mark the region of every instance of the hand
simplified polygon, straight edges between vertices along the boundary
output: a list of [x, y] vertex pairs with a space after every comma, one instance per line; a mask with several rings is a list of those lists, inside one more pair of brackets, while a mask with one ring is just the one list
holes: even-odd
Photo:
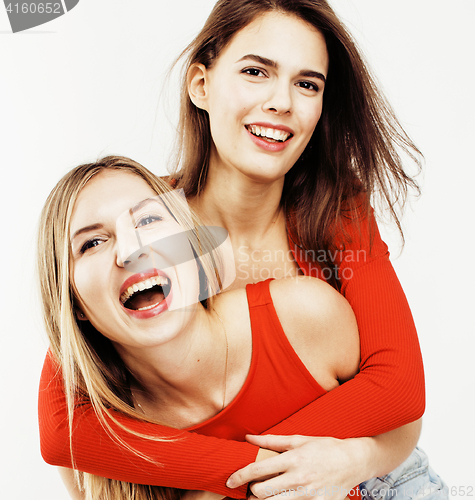
[[361, 438], [357, 440], [349, 439], [342, 440], [326, 437], [288, 436], [277, 436], [273, 435], [253, 436], [249, 435], [245, 438], [252, 444], [282, 453], [280, 455], [250, 464], [231, 475], [227, 483], [228, 487], [235, 488], [250, 481], [251, 500], [273, 497], [281, 494], [287, 500], [290, 494], [300, 497], [328, 496], [333, 500], [343, 500], [353, 488], [362, 481], [369, 478], [362, 477], [363, 473], [359, 466], [361, 461], [359, 443], [364, 443]]

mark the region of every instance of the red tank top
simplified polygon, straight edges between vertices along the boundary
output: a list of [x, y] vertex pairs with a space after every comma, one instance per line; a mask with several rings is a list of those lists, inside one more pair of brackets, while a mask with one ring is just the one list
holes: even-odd
[[252, 333], [252, 355], [250, 369], [245, 382], [239, 393], [229, 405], [211, 419], [186, 429], [207, 435], [234, 440], [244, 440], [246, 434], [259, 434], [278, 423], [327, 392], [314, 379], [296, 353], [284, 333], [273, 304], [269, 289], [270, 279], [262, 282], [247, 285], [246, 289]]

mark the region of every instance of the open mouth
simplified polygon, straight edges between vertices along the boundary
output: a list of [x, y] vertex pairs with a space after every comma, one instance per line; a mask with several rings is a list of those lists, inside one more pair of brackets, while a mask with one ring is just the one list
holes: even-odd
[[283, 130], [264, 127], [256, 125], [246, 125], [246, 129], [253, 135], [270, 143], [282, 143], [294, 136], [291, 133]]
[[127, 289], [120, 295], [120, 300], [123, 306], [128, 309], [138, 311], [145, 311], [154, 308], [167, 298], [171, 290], [171, 284], [168, 277], [160, 275], [149, 277], [128, 286]]

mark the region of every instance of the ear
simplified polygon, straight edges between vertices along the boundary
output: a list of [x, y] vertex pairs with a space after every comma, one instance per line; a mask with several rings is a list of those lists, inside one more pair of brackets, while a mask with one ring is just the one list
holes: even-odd
[[187, 81], [188, 93], [193, 104], [199, 108], [208, 111], [207, 107], [208, 93], [208, 69], [202, 64], [195, 63], [189, 68], [187, 76]]
[[82, 310], [77, 307], [75, 309], [75, 313], [78, 320], [81, 321], [88, 321], [88, 319], [86, 315], [82, 312]]

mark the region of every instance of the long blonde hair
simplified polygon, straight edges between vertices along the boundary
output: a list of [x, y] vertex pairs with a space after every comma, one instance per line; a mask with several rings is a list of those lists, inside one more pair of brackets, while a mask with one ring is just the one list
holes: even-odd
[[[206, 308], [220, 286], [219, 272], [220, 263], [215, 260], [212, 251], [215, 242], [205, 231], [196, 229], [201, 226], [192, 211], [190, 221], [185, 200], [179, 196], [172, 196], [170, 186], [138, 163], [124, 157], [110, 156], [93, 163], [78, 166], [63, 177], [49, 195], [40, 217], [38, 245], [38, 271], [44, 319], [52, 353], [62, 369], [68, 409], [71, 446], [75, 404], [85, 396], [89, 399], [102, 425], [120, 444], [130, 449], [143, 458], [149, 459], [126, 444], [111, 427], [111, 422], [134, 435], [157, 441], [164, 440], [158, 437], [143, 435], [122, 425], [109, 410], [114, 409], [127, 416], [144, 421], [152, 421], [134, 409], [129, 383], [134, 379], [108, 339], [103, 336], [88, 322], [78, 322], [75, 313], [75, 288], [71, 278], [70, 222], [75, 204], [80, 192], [93, 177], [106, 170], [118, 170], [134, 174], [142, 178], [156, 193], [164, 198], [170, 211], [180, 225], [186, 230], [193, 248], [206, 279], [206, 285], [210, 289], [203, 304]], [[115, 481], [77, 472], [76, 477], [82, 484], [88, 499], [122, 499], [148, 500], [162, 498], [170, 500], [179, 496], [179, 491]], [[71, 450], [72, 462], [74, 467], [74, 457]]]

